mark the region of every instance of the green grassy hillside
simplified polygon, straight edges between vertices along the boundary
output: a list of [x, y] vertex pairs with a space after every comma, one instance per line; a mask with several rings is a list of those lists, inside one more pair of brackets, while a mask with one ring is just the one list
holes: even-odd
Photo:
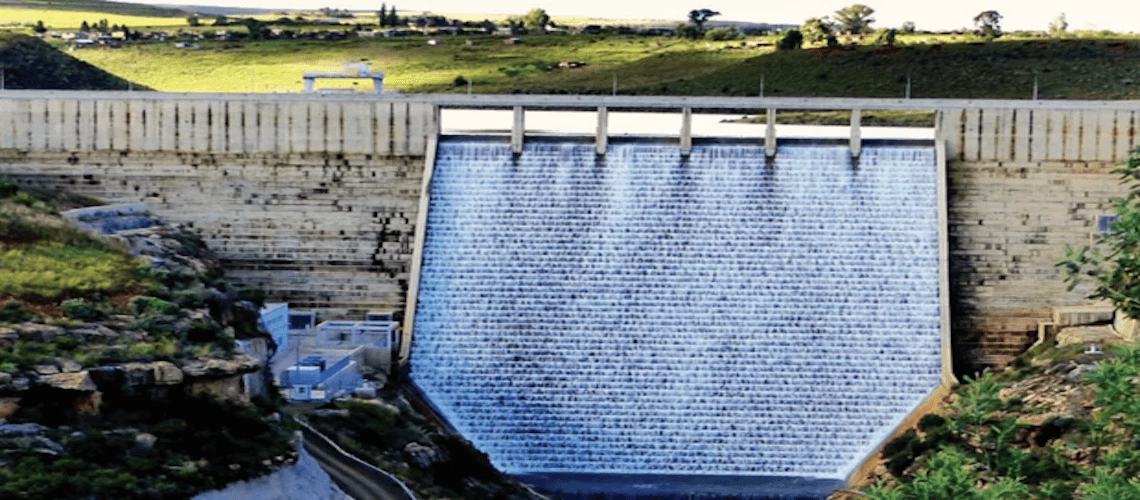
[[[205, 42], [201, 50], [176, 49], [172, 43], [136, 44], [121, 50], [76, 52], [75, 56], [113, 73], [164, 91], [297, 92], [301, 87], [300, 73], [309, 70], [335, 70], [344, 62], [367, 61], [388, 73], [387, 86], [407, 92], [467, 92], [467, 87], [457, 77], [472, 81], [474, 93], [611, 93], [616, 74], [619, 94], [760, 95], [762, 79], [765, 96], [842, 96], [903, 97], [909, 74], [913, 97], [994, 98], [1030, 98], [1036, 76], [1042, 99], [1140, 99], [1140, 39], [1019, 39], [982, 43], [934, 36], [906, 38], [909, 44], [891, 48], [864, 46], [836, 49], [818, 48], [776, 53], [771, 47], [742, 46], [743, 42], [710, 42], [660, 38], [605, 36], [528, 36], [524, 45], [508, 46], [495, 37], [445, 38], [443, 47], [428, 46], [423, 38], [388, 40], [355, 39], [339, 42], [287, 40], [231, 43]], [[586, 66], [573, 69], [556, 68], [561, 61], [583, 62]]]
[[33, 37], [22, 35], [0, 34], [0, 65], [4, 70], [5, 89], [62, 89], [85, 90], [127, 90], [130, 82], [56, 50], [43, 41]]

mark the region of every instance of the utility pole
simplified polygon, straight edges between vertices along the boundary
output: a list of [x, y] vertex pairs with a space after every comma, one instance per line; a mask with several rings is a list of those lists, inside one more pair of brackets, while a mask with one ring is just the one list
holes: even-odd
[[612, 95], [616, 96], [617, 94], [617, 87], [618, 85], [617, 76], [615, 72], [613, 75], [613, 80]]
[[473, 93], [473, 83], [470, 79], [467, 82], [467, 87], [468, 95], [472, 95]]
[[764, 97], [765, 91], [765, 74], [762, 73], [760, 81], [760, 90], [759, 97]]
[[1033, 95], [1033, 99], [1034, 101], [1038, 100], [1039, 92], [1038, 80], [1038, 76], [1036, 75], [1035, 75], [1034, 80]]
[[911, 91], [912, 87], [911, 82], [911, 76], [909, 73], [907, 76], [906, 87], [905, 96], [906, 100], [911, 98]]

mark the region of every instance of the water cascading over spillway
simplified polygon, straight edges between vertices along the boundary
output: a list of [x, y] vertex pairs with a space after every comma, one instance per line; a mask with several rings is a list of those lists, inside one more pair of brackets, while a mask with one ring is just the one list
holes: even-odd
[[834, 489], [940, 382], [938, 238], [935, 150], [929, 145], [866, 145], [857, 166], [844, 145], [782, 144], [773, 163], [765, 160], [763, 147], [749, 144], [697, 144], [685, 161], [675, 145], [640, 142], [612, 143], [605, 157], [596, 157], [593, 144], [531, 140], [516, 161], [508, 144], [489, 139], [445, 138], [439, 145], [431, 194], [411, 364], [411, 379], [443, 417], [505, 472], [544, 480], [577, 477], [580, 485], [604, 482], [597, 478], [660, 476], [701, 483], [703, 478], [735, 477], [728, 485], [790, 477]]

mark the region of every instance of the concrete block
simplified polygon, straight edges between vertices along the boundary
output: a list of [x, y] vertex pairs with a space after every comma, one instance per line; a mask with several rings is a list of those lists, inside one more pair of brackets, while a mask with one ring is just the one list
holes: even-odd
[[1013, 131], [1013, 160], [1020, 162], [1028, 162], [1030, 159], [1030, 146], [1031, 128], [1032, 110], [1028, 109], [1020, 109], [1014, 110]]
[[308, 129], [309, 113], [308, 104], [303, 102], [289, 102], [287, 105], [289, 126], [288, 131], [289, 144], [287, 149], [279, 150], [279, 152], [288, 151], [294, 153], [308, 152]]
[[1095, 157], [1087, 157], [1082, 159], [1094, 159], [1102, 161], [1110, 162], [1114, 160], [1115, 141], [1117, 136], [1116, 119], [1116, 115], [1115, 111], [1109, 110], [1104, 110], [1096, 112], [1097, 120], [1096, 153]]
[[392, 104], [393, 125], [392, 130], [393, 148], [392, 153], [396, 156], [407, 156], [409, 153], [409, 145], [408, 118], [409, 112], [407, 103], [401, 103], [397, 102]]
[[243, 120], [242, 124], [243, 134], [243, 141], [242, 146], [244, 152], [251, 153], [256, 153], [260, 151], [259, 146], [259, 135], [260, 133], [258, 121], [258, 103], [250, 101], [244, 101], [240, 103]]
[[111, 150], [111, 139], [113, 132], [113, 128], [111, 112], [111, 101], [101, 99], [93, 101], [95, 112], [96, 120], [94, 128], [94, 135], [95, 149], [100, 150]]
[[246, 144], [244, 122], [244, 104], [240, 101], [229, 101], [227, 104], [227, 114], [228, 120], [226, 125], [227, 151], [237, 153], [243, 153], [247, 151], [245, 147]]
[[173, 101], [158, 101], [158, 111], [157, 130], [159, 139], [158, 150], [163, 151], [172, 152], [177, 151], [177, 139], [178, 129], [177, 102]]
[[227, 103], [222, 101], [211, 101], [208, 105], [208, 118], [210, 130], [210, 151], [219, 153], [226, 151], [227, 147], [226, 139], [227, 129]]
[[1002, 109], [995, 114], [994, 133], [996, 133], [995, 150], [995, 159], [1002, 161], [1008, 161], [1013, 159], [1014, 117], [1015, 110], [1009, 109]]
[[309, 110], [309, 118], [308, 122], [309, 126], [307, 152], [325, 152], [326, 141], [327, 115], [324, 102], [310, 102], [308, 106]]
[[1062, 160], [1066, 159], [1065, 153], [1066, 135], [1066, 112], [1051, 110], [1048, 113], [1047, 128], [1046, 135], [1047, 139], [1046, 160]]
[[1078, 110], [1064, 112], [1065, 118], [1064, 131], [1065, 135], [1064, 140], [1064, 150], [1063, 159], [1070, 160], [1079, 160], [1081, 156], [1081, 152], [1082, 112]]
[[982, 110], [977, 110], [969, 109], [964, 111], [965, 127], [963, 137], [963, 158], [966, 161], [989, 160], [993, 158], [984, 158], [981, 154], [981, 144]]
[[1137, 113], [1133, 111], [1118, 110], [1116, 113], [1116, 134], [1115, 149], [1113, 161], [1118, 162], [1125, 160], [1136, 146], [1137, 134]]
[[1086, 160], [1093, 160], [1097, 158], [1098, 142], [1098, 131], [1100, 123], [1099, 116], [1099, 112], [1095, 110], [1083, 110], [1079, 112], [1081, 121], [1080, 136], [1080, 150], [1077, 159]]
[[208, 152], [211, 148], [211, 128], [209, 102], [204, 101], [192, 101], [187, 107], [191, 115], [191, 143], [190, 150], [196, 152]]
[[963, 118], [964, 110], [960, 109], [947, 109], [937, 113], [941, 121], [938, 128], [946, 145], [946, 153], [948, 161], [962, 160], [963, 150]]
[[0, 99], [0, 149], [16, 149], [16, 128], [15, 121], [19, 115], [18, 108], [23, 102], [7, 99]]
[[48, 151], [65, 151], [64, 142], [63, 131], [65, 123], [65, 118], [63, 114], [63, 100], [58, 99], [54, 99], [47, 102], [47, 118], [48, 126], [46, 147]]
[[392, 121], [393, 115], [391, 103], [376, 102], [373, 106], [374, 140], [374, 152], [379, 155], [386, 156], [392, 153]]
[[112, 150], [122, 151], [129, 149], [129, 116], [128, 105], [126, 101], [118, 100], [110, 101], [111, 110], [110, 145]]
[[408, 154], [412, 156], [422, 156], [426, 149], [426, 141], [429, 134], [428, 130], [430, 127], [432, 116], [434, 106], [426, 103], [415, 103], [409, 105], [409, 111], [408, 118], [409, 122], [408, 133]]
[[48, 121], [48, 116], [47, 100], [39, 99], [28, 101], [28, 111], [29, 149], [40, 151], [47, 149]]
[[194, 106], [194, 102], [190, 101], [181, 101], [177, 103], [176, 111], [176, 119], [177, 127], [175, 137], [175, 150], [180, 151], [193, 151], [195, 141]]
[[147, 149], [146, 140], [148, 129], [148, 119], [154, 118], [148, 116], [146, 111], [148, 108], [147, 101], [139, 99], [133, 99], [127, 102], [130, 123], [128, 136], [129, 140], [127, 148], [136, 151], [142, 151]]
[[257, 128], [257, 143], [255, 147], [255, 151], [260, 152], [277, 152], [278, 142], [277, 136], [279, 128], [279, 118], [280, 114], [276, 103], [268, 102], [256, 102], [257, 118], [256, 126]]
[[330, 152], [342, 152], [344, 147], [343, 142], [343, 104], [339, 102], [328, 102], [325, 108], [326, 116], [325, 142], [323, 150]]
[[1033, 161], [1041, 161], [1048, 159], [1048, 144], [1049, 140], [1048, 127], [1048, 112], [1041, 110], [1031, 110], [1030, 123], [1030, 129], [1029, 144], [1030, 154], [1029, 158]]

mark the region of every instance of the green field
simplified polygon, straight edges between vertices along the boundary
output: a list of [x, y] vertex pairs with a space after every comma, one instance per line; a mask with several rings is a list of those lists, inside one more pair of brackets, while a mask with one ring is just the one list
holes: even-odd
[[[301, 74], [306, 71], [338, 71], [342, 63], [365, 61], [389, 75], [386, 86], [409, 92], [466, 91], [466, 86], [454, 86], [457, 76], [473, 81], [473, 91], [486, 93], [545, 88], [568, 92], [612, 91], [613, 74], [617, 73], [620, 89], [633, 90], [681, 78], [691, 78], [727, 68], [763, 51], [759, 49], [725, 50], [725, 43], [710, 44], [674, 39], [626, 37], [576, 36], [528, 36], [526, 44], [510, 46], [493, 37], [447, 38], [443, 47], [428, 46], [423, 38], [387, 40], [357, 39], [337, 42], [288, 40], [239, 43], [205, 42], [201, 50], [176, 49], [172, 43], [135, 44], [119, 50], [74, 52], [74, 56], [122, 77], [162, 91], [295, 92], [302, 89]], [[563, 61], [586, 62], [587, 66], [574, 69], [549, 69]], [[334, 80], [320, 85], [334, 87]], [[473, 46], [464, 45], [465, 40], [472, 40]]]
[[105, 18], [110, 25], [125, 24], [133, 28], [140, 27], [160, 27], [185, 26], [187, 13], [178, 9], [128, 3], [93, 0], [0, 0], [0, 29], [14, 29], [21, 30], [42, 20], [50, 30], [63, 30], [76, 29], [85, 21], [92, 23]]
[[[913, 97], [996, 98], [1031, 98], [1036, 77], [1040, 99], [1140, 99], [1140, 38], [1102, 39], [1003, 39], [990, 43], [973, 42], [970, 37], [922, 35], [903, 37], [897, 47], [856, 46], [838, 49], [818, 48], [781, 52], [753, 45], [766, 39], [728, 42], [712, 42], [628, 36], [527, 36], [525, 45], [508, 46], [495, 37], [446, 37], [444, 46], [430, 47], [422, 37], [395, 39], [355, 39], [337, 42], [290, 40], [227, 43], [205, 42], [200, 50], [176, 49], [171, 42], [135, 44], [119, 50], [74, 52], [74, 56], [121, 77], [162, 91], [299, 92], [303, 71], [336, 70], [344, 63], [366, 61], [389, 75], [386, 86], [406, 92], [467, 92], [467, 85], [456, 85], [457, 76], [471, 81], [476, 93], [610, 93], [616, 74], [619, 94], [723, 95], [746, 96], [763, 93], [769, 96], [842, 96], [903, 97], [909, 75]], [[557, 69], [561, 61], [587, 62], [583, 68]]]

